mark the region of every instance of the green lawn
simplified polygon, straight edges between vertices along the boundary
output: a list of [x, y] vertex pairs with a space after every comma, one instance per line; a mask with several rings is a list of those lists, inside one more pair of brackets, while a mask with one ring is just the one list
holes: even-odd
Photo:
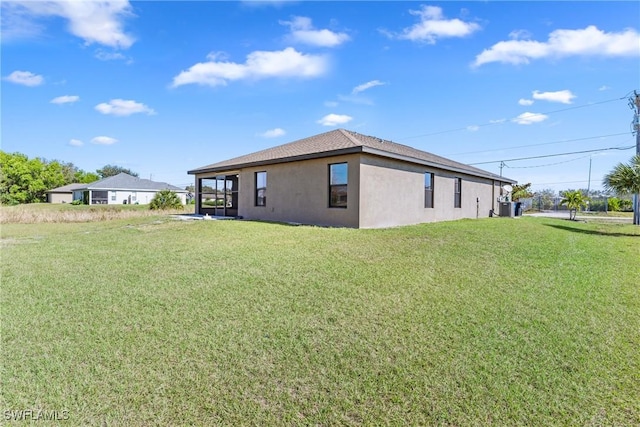
[[[580, 216], [599, 216], [619, 218], [628, 218], [633, 219], [633, 212], [620, 212], [610, 211], [606, 212], [594, 211], [582, 211], [577, 213]], [[568, 211], [567, 216], [568, 218]]]
[[632, 426], [640, 423], [640, 227], [537, 218], [467, 220], [381, 230], [337, 229], [236, 221], [178, 221], [160, 216], [87, 223], [2, 225], [1, 362], [2, 410], [68, 411], [68, 425], [431, 425]]

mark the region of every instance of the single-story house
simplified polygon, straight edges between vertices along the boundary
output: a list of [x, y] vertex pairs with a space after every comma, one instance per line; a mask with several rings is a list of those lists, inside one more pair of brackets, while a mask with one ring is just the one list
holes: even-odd
[[516, 181], [464, 164], [404, 145], [343, 129], [338, 129], [282, 145], [187, 171], [195, 177], [196, 213], [217, 216], [234, 216], [248, 219], [358, 228], [378, 228], [465, 218], [489, 217], [491, 212], [498, 211], [498, 198], [503, 192], [502, 186]]
[[132, 176], [125, 173], [119, 173], [119, 174], [99, 180], [89, 184], [82, 184], [82, 186], [73, 190], [73, 200], [82, 200], [86, 204], [149, 204], [158, 191], [169, 189], [176, 193], [180, 198], [183, 204], [185, 204], [188, 191], [164, 182], [157, 182]]
[[86, 186], [86, 184], [78, 183], [70, 184], [49, 190], [46, 192], [47, 198], [47, 203], [71, 203], [73, 200], [73, 191], [80, 188]]

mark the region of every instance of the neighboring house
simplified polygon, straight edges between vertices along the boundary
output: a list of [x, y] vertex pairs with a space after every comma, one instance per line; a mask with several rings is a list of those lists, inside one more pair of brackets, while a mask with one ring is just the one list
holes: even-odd
[[82, 200], [86, 204], [149, 204], [158, 191], [168, 189], [175, 192], [180, 198], [183, 204], [185, 204], [188, 191], [164, 182], [157, 182], [145, 179], [138, 178], [125, 173], [120, 174], [102, 179], [89, 184], [82, 184], [82, 186], [73, 190], [73, 200]]
[[50, 190], [46, 192], [47, 196], [47, 203], [71, 203], [73, 200], [73, 191], [77, 189], [82, 188], [88, 184], [74, 183], [75, 184], [70, 184]]
[[220, 216], [240, 216], [245, 219], [290, 222], [328, 226], [363, 228], [377, 228], [465, 218], [489, 217], [491, 211], [498, 211], [498, 200], [504, 184], [515, 184], [514, 180], [400, 144], [342, 129], [332, 131], [254, 153], [191, 170], [189, 174], [195, 175], [196, 213]]

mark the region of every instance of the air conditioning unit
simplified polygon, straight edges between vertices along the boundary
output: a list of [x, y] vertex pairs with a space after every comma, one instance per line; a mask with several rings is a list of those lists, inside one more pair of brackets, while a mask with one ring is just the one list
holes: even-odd
[[513, 217], [515, 213], [514, 210], [515, 205], [511, 202], [500, 202], [499, 211], [499, 216], [502, 217]]

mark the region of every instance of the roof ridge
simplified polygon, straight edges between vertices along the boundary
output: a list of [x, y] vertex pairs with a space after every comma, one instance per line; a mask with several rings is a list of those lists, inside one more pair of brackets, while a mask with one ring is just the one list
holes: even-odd
[[363, 134], [355, 131], [345, 130], [344, 131], [351, 136], [352, 139], [358, 140], [360, 145], [367, 145], [367, 143], [358, 139], [358, 136], [362, 136], [362, 137], [370, 139], [377, 143], [383, 144], [388, 143], [406, 147], [413, 148], [413, 147], [401, 144], [394, 141], [371, 135]]
[[356, 145], [360, 146], [364, 145], [363, 142], [356, 138], [356, 137], [352, 134], [356, 132], [351, 131], [341, 128], [340, 128], [336, 130], [338, 130], [352, 142]]

